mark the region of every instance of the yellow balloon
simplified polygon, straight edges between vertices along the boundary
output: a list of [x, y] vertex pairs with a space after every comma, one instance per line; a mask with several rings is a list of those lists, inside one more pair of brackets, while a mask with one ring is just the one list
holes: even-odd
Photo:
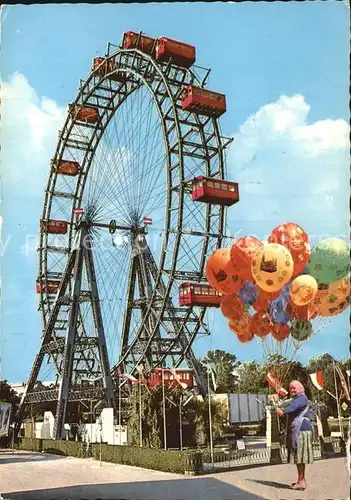
[[283, 288], [285, 284], [287, 284], [291, 278], [293, 273], [293, 259], [289, 250], [281, 245], [273, 243], [265, 243], [257, 252], [252, 261], [252, 275], [258, 287], [267, 292], [274, 292]]
[[293, 303], [298, 306], [303, 306], [309, 304], [315, 297], [317, 293], [318, 289], [318, 285], [316, 280], [312, 276], [308, 275], [300, 275], [292, 281], [290, 292], [290, 296]]
[[317, 295], [313, 302], [316, 311], [320, 316], [327, 317], [334, 316], [344, 311], [350, 305], [350, 277], [348, 276], [344, 278], [323, 287], [324, 289], [319, 290]]

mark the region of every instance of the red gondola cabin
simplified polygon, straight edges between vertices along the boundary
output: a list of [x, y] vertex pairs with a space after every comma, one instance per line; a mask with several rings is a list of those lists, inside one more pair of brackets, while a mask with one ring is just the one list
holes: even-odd
[[99, 112], [97, 107], [91, 106], [81, 106], [73, 104], [70, 104], [69, 109], [70, 114], [72, 119], [88, 123], [94, 123], [98, 122], [99, 118]]
[[122, 44], [122, 48], [127, 49], [131, 49], [136, 48], [150, 55], [154, 55], [154, 48], [156, 44], [156, 39], [146, 35], [137, 33], [132, 31], [124, 32]]
[[205, 284], [183, 283], [179, 288], [179, 302], [180, 306], [184, 306], [188, 305], [208, 307], [220, 307], [222, 296], [219, 292], [209, 285]]
[[54, 220], [46, 220], [42, 219], [40, 222], [40, 229], [41, 233], [62, 234], [66, 234], [67, 232], [67, 223], [66, 221]]
[[74, 161], [70, 161], [61, 159], [62, 160], [60, 160], [54, 164], [54, 168], [57, 173], [64, 175], [71, 176], [77, 176], [80, 170], [80, 166], [78, 162]]
[[182, 109], [187, 111], [194, 112], [207, 116], [218, 118], [220, 116], [226, 112], [226, 100], [225, 95], [214, 92], [194, 86], [188, 85], [182, 95]]
[[115, 61], [112, 59], [108, 60], [103, 57], [95, 57], [93, 63], [93, 69], [98, 77], [103, 77], [111, 72], [111, 74], [107, 77], [111, 80], [118, 81], [122, 83], [125, 81], [125, 73], [113, 73], [117, 69]]
[[193, 201], [209, 203], [218, 205], [231, 206], [239, 201], [239, 190], [238, 183], [199, 176], [194, 179], [192, 185], [192, 199]]
[[38, 294], [42, 292], [44, 293], [53, 294], [57, 293], [59, 287], [61, 282], [58, 280], [51, 280], [43, 281], [41, 284], [39, 279], [36, 282], [36, 291]]
[[[194, 384], [193, 375], [193, 371], [189, 369], [176, 369], [177, 380], [182, 384], [184, 390], [186, 385], [187, 390], [193, 388]], [[150, 376], [148, 382], [148, 386], [151, 390], [157, 386], [162, 384], [162, 371], [160, 368], [156, 368], [151, 371]], [[167, 369], [163, 369], [164, 385], [168, 387], [176, 388], [181, 388], [181, 386], [175, 379], [174, 375], [171, 371]]]
[[195, 63], [196, 57], [195, 47], [191, 45], [181, 42], [165, 37], [161, 37], [157, 40], [156, 53], [156, 59], [161, 62], [167, 62], [172, 58], [172, 63], [178, 66], [186, 68], [190, 67]]

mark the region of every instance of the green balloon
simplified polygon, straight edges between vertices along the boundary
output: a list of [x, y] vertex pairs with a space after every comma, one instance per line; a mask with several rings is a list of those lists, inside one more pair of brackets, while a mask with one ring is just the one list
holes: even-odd
[[312, 250], [310, 260], [306, 270], [306, 272], [315, 278], [318, 284], [330, 284], [343, 278], [348, 274], [350, 267], [350, 247], [347, 241], [338, 238], [328, 238], [319, 242]]
[[308, 340], [312, 335], [312, 325], [310, 321], [308, 320], [295, 320], [292, 322], [291, 329], [291, 335], [295, 340], [302, 341]]

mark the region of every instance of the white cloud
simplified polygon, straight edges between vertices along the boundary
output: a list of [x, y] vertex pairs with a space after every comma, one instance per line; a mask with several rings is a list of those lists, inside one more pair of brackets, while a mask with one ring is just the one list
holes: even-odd
[[[2, 106], [1, 117], [2, 123], [0, 141], [1, 139], [1, 162], [2, 180], [4, 187], [21, 193], [28, 197], [32, 195], [43, 196], [42, 187], [48, 176], [50, 160], [54, 153], [59, 128], [62, 126], [66, 112], [65, 108], [59, 107], [56, 102], [46, 97], [39, 97], [24, 75], [15, 73], [8, 82], [1, 82], [1, 102]], [[38, 188], [33, 191], [29, 190], [29, 186]]]
[[315, 227], [331, 234], [347, 233], [349, 187], [349, 126], [346, 121], [325, 119], [308, 124], [310, 108], [301, 94], [290, 97], [282, 96], [275, 102], [265, 105], [247, 119], [234, 136], [235, 140], [228, 156], [228, 167], [230, 178], [239, 182], [241, 200], [228, 214], [233, 221], [251, 221], [262, 225], [266, 222], [269, 230], [282, 221], [295, 221], [306, 227], [310, 233]]

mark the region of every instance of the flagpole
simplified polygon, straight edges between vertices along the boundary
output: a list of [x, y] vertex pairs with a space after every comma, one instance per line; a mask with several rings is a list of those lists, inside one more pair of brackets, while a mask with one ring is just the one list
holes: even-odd
[[180, 450], [181, 452], [183, 448], [183, 444], [182, 427], [182, 402], [183, 396], [184, 395], [180, 394], [179, 412], [179, 428], [180, 446]]
[[119, 444], [121, 447], [121, 376], [119, 372], [118, 380], [119, 384], [118, 393], [118, 408], [119, 415], [118, 413], [119, 429]]
[[142, 406], [141, 388], [142, 384], [141, 383], [141, 378], [139, 374], [139, 420], [140, 438], [140, 447], [144, 446], [143, 445], [142, 438], [142, 413], [141, 404]]
[[164, 376], [164, 370], [165, 369], [161, 368], [162, 382], [162, 392], [163, 412], [163, 423], [164, 443], [164, 449], [167, 450], [167, 434], [166, 419], [165, 400], [165, 395]]
[[210, 383], [209, 373], [209, 369], [207, 367], [208, 392], [208, 404], [209, 420], [209, 424], [210, 442], [210, 446], [211, 462], [212, 466], [214, 465], [213, 446], [212, 424], [211, 402]]
[[334, 377], [335, 391], [336, 397], [337, 409], [339, 424], [339, 430], [341, 434], [341, 438], [343, 435], [343, 431], [342, 426], [340, 409], [339, 404], [339, 398], [337, 386], [336, 378], [335, 361], [333, 361], [333, 371]]

